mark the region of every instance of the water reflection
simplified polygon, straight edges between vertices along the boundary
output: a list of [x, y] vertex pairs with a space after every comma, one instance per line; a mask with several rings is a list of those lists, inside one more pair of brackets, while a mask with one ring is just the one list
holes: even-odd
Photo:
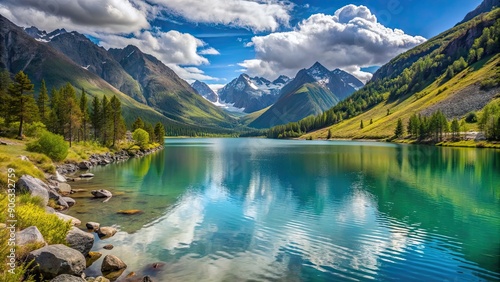
[[[160, 281], [177, 280], [187, 281], [262, 280], [311, 281], [389, 279], [412, 280], [499, 279], [500, 221], [500, 152], [491, 150], [455, 149], [373, 143], [280, 141], [255, 139], [169, 140], [164, 152], [142, 159], [100, 169], [96, 175], [107, 175], [107, 180], [96, 179], [87, 186], [112, 185], [116, 191], [126, 191], [125, 195], [112, 199], [102, 215], [104, 220], [111, 220], [121, 226], [121, 232], [111, 239], [97, 242], [94, 249], [101, 250], [103, 245], [111, 243], [116, 247], [110, 252], [125, 259], [130, 271], [148, 273]], [[126, 218], [114, 216], [113, 207], [130, 205], [119, 197], [131, 197], [131, 206], [145, 210], [143, 216]], [[146, 265], [157, 261], [167, 262], [167, 266], [160, 271], [149, 273]], [[96, 217], [95, 204], [81, 200], [88, 209], [78, 217]], [[97, 273], [100, 265], [98, 261], [88, 272]]]

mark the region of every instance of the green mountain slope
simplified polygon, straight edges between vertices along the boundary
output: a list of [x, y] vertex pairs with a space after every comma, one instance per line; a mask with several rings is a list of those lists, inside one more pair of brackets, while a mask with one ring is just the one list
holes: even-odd
[[[397, 119], [401, 117], [405, 123], [412, 113], [429, 115], [438, 110], [442, 110], [448, 118], [462, 117], [469, 112], [479, 110], [492, 101], [497, 94], [500, 81], [498, 54], [500, 50], [500, 8], [457, 26], [398, 56], [379, 69], [367, 85], [342, 102], [302, 127], [308, 132], [321, 129], [304, 137], [325, 137], [331, 128], [332, 137], [351, 138], [383, 138], [393, 135]], [[275, 129], [271, 135], [278, 136], [280, 132], [290, 131], [290, 127]], [[359, 126], [363, 120], [364, 127]]]
[[126, 72], [142, 85], [143, 94], [147, 101], [147, 104], [159, 111], [169, 118], [188, 124], [213, 127], [232, 128], [236, 126], [236, 120], [208, 101], [196, 93], [194, 89], [185, 81], [179, 77], [176, 73], [153, 56], [144, 53], [134, 46], [130, 45], [123, 49], [110, 49], [109, 52], [121, 65]]
[[149, 122], [154, 123], [159, 121], [163, 122], [168, 126], [181, 126], [178, 122], [172, 120], [164, 116], [146, 105], [142, 104], [127, 96], [96, 75], [88, 71], [76, 64], [70, 59], [46, 44], [38, 42], [26, 34], [23, 30], [12, 23], [0, 15], [0, 69], [7, 69], [12, 73], [16, 73], [21, 70], [28, 74], [35, 86], [39, 87], [41, 80], [44, 78], [49, 89], [53, 87], [58, 88], [69, 82], [75, 87], [79, 89], [83, 88], [92, 96], [102, 97], [103, 94], [111, 98], [114, 94], [122, 102], [124, 117], [127, 123], [130, 124], [139, 116]]

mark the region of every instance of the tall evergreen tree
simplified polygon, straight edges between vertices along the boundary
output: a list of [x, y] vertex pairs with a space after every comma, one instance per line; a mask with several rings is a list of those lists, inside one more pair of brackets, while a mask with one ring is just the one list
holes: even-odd
[[9, 85], [8, 92], [11, 97], [11, 105], [10, 112], [12, 117], [14, 117], [15, 121], [19, 121], [18, 137], [21, 138], [23, 137], [23, 127], [24, 123], [31, 120], [38, 111], [36, 107], [35, 101], [33, 95], [33, 90], [34, 86], [31, 82], [27, 75], [23, 71], [19, 71], [14, 78], [14, 82]]
[[82, 114], [79, 106], [76, 99], [76, 94], [75, 90], [71, 84], [67, 83], [63, 88], [62, 103], [64, 106], [65, 111], [63, 116], [64, 124], [66, 135], [69, 141], [70, 147], [72, 146], [72, 142], [81, 124]]
[[100, 135], [101, 127], [102, 129], [102, 113], [101, 115], [102, 109], [101, 102], [97, 96], [94, 96], [92, 103], [92, 111], [90, 119], [92, 124], [94, 136], [94, 140], [97, 141]]
[[40, 119], [43, 124], [48, 125], [49, 117], [50, 114], [49, 101], [48, 91], [46, 87], [45, 80], [42, 80], [40, 88], [40, 92], [37, 99], [37, 103]]
[[397, 125], [395, 131], [395, 135], [396, 137], [401, 138], [404, 134], [404, 128], [403, 123], [400, 117], [397, 122]]
[[154, 129], [151, 123], [147, 122], [146, 121], [144, 128], [145, 131], [148, 132], [149, 136], [149, 140], [152, 142], [154, 142], [155, 139], [156, 141], [156, 135], [155, 137]]
[[154, 128], [154, 134], [156, 137], [156, 142], [162, 144], [163, 144], [164, 140], [163, 139], [165, 135], [165, 129], [162, 123], [161, 122], [157, 122]]
[[63, 135], [63, 127], [61, 124], [62, 122], [60, 118], [62, 114], [61, 97], [61, 91], [59, 91], [54, 88], [51, 89], [50, 107], [51, 109], [49, 114], [48, 127], [51, 132], [58, 134]]
[[87, 96], [84, 89], [82, 87], [82, 92], [79, 103], [79, 107], [81, 112], [81, 118], [82, 138], [84, 142], [87, 140], [88, 133], [87, 130], [90, 118], [90, 115], [88, 105], [88, 101]]
[[122, 115], [121, 108], [121, 102], [120, 102], [115, 95], [111, 99], [110, 103], [111, 109], [111, 113], [112, 133], [113, 134], [112, 141], [112, 146], [114, 147], [116, 143], [117, 140], [122, 138], [124, 134], [125, 131], [125, 127]]
[[112, 134], [112, 120], [111, 116], [112, 112], [111, 105], [109, 101], [106, 96], [103, 96], [101, 107], [101, 139], [102, 144], [107, 145]]
[[11, 84], [10, 73], [6, 70], [4, 70], [0, 72], [0, 117], [5, 118], [3, 119], [8, 119], [10, 100], [10, 94], [9, 96], [8, 91], [9, 85]]
[[145, 126], [143, 120], [142, 121], [141, 117], [138, 117], [134, 122], [132, 125], [132, 132], [139, 128], [144, 129]]

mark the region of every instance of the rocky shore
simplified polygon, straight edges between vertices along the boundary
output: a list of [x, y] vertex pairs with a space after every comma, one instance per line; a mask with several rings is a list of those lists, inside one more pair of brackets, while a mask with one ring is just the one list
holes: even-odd
[[[102, 276], [96, 277], [85, 277], [84, 271], [102, 256], [101, 252], [91, 252], [95, 239], [101, 240], [114, 236], [118, 229], [110, 226], [101, 226], [96, 222], [87, 222], [82, 229], [77, 226], [83, 225], [79, 219], [65, 214], [61, 211], [67, 210], [77, 203], [69, 196], [75, 192], [68, 183], [68, 181], [76, 181], [81, 178], [89, 178], [95, 175], [86, 171], [90, 168], [101, 165], [106, 165], [127, 160], [132, 157], [141, 157], [163, 149], [163, 145], [150, 150], [129, 152], [125, 151], [120, 151], [116, 153], [94, 154], [87, 160], [77, 163], [68, 163], [56, 166], [56, 174], [47, 176], [47, 183], [41, 180], [28, 175], [21, 176], [16, 183], [17, 193], [25, 193], [41, 198], [47, 213], [54, 214], [61, 219], [71, 223], [72, 227], [67, 234], [65, 244], [48, 245], [37, 227], [32, 226], [16, 232], [16, 243], [20, 248], [39, 247], [25, 255], [25, 261], [34, 261], [29, 267], [29, 273], [39, 279], [43, 277], [44, 281], [65, 282], [79, 281], [96, 282], [114, 281], [124, 272], [127, 266], [121, 259], [113, 255], [108, 255], [104, 257], [101, 267]], [[108, 190], [96, 190], [90, 192], [89, 197], [102, 198], [109, 198], [113, 195]], [[133, 272], [123, 281], [152, 281], [150, 276], [138, 277]]]

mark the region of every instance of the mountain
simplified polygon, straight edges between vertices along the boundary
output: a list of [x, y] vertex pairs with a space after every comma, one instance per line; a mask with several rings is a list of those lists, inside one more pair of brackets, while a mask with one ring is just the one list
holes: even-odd
[[76, 88], [80, 89], [84, 88], [86, 92], [93, 96], [101, 97], [105, 95], [110, 98], [115, 94], [122, 103], [124, 118], [129, 125], [134, 121], [136, 117], [141, 116], [145, 120], [152, 123], [160, 121], [172, 126], [180, 124], [166, 117], [149, 107], [134, 100], [121, 92], [98, 76], [86, 70], [61, 53], [47, 44], [36, 40], [28, 35], [24, 30], [0, 15], [0, 69], [5, 69], [13, 74], [23, 70], [30, 78], [35, 87], [39, 87], [41, 80], [44, 78], [49, 89], [53, 87], [58, 88], [69, 82]]
[[484, 0], [476, 9], [468, 13], [465, 17], [459, 24], [466, 22], [483, 13], [489, 12], [494, 9], [494, 7], [500, 8], [500, 0]]
[[278, 98], [281, 88], [291, 79], [285, 76], [281, 76], [272, 82], [262, 77], [250, 77], [246, 74], [241, 74], [239, 77], [233, 80], [221, 89], [218, 92], [220, 101], [223, 102], [233, 104], [234, 107], [239, 108], [244, 108], [244, 112], [249, 113], [257, 111], [272, 105]]
[[265, 128], [297, 121], [311, 115], [317, 115], [330, 108], [353, 93], [358, 89], [363, 87], [363, 83], [347, 72], [337, 69], [330, 71], [318, 62], [308, 69], [303, 69], [298, 72], [295, 78], [283, 87], [280, 92], [278, 101], [259, 117], [252, 122], [249, 126], [257, 128]]
[[24, 29], [27, 34], [28, 34], [36, 40], [40, 42], [50, 42], [52, 39], [54, 37], [61, 34], [67, 33], [68, 32], [64, 29], [57, 29], [49, 33], [45, 31], [40, 30], [37, 28], [33, 26]]
[[179, 77], [175, 72], [153, 56], [143, 53], [140, 49], [133, 45], [129, 45], [123, 49], [109, 49], [108, 51], [127, 73], [142, 86], [143, 93], [148, 105], [159, 111], [169, 118], [189, 124], [201, 126], [232, 128], [236, 125], [236, 121], [231, 117], [220, 109], [196, 93], [196, 92], [187, 82]]
[[216, 102], [218, 101], [218, 95], [205, 83], [198, 80], [195, 81], [195, 82], [191, 84], [191, 87], [200, 95], [210, 101], [215, 103]]
[[[449, 119], [457, 118], [465, 123], [465, 131], [469, 130], [478, 131], [478, 125], [474, 123], [466, 123], [465, 118], [468, 114], [477, 112], [479, 116], [486, 106], [497, 103], [500, 97], [500, 7], [456, 26], [418, 46], [396, 57], [378, 70], [367, 85], [322, 115], [315, 118], [313, 122], [303, 121], [300, 127], [310, 132], [303, 138], [325, 138], [331, 131], [331, 136], [337, 138], [387, 138], [393, 136], [397, 121], [401, 119], [405, 124], [414, 113], [428, 117], [439, 110]], [[291, 126], [273, 131], [273, 136], [296, 135]]]
[[146, 103], [146, 100], [141, 91], [141, 85], [131, 77], [113, 57], [103, 48], [98, 46], [83, 35], [77, 32], [57, 33], [49, 38], [48, 44], [54, 48], [60, 51], [83, 68], [99, 76], [124, 93], [142, 103]]

